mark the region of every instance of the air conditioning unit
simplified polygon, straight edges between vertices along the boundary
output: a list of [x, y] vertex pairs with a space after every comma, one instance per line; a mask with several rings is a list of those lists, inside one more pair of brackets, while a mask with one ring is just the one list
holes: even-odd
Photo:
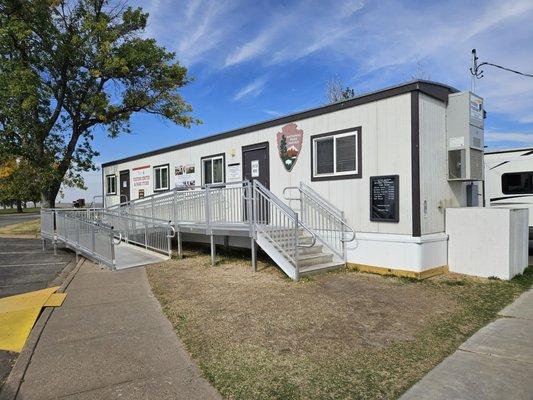
[[448, 180], [453, 181], [474, 181], [483, 180], [484, 128], [484, 120], [483, 99], [476, 95], [470, 92], [461, 92], [450, 94], [446, 114], [446, 126], [448, 161]]

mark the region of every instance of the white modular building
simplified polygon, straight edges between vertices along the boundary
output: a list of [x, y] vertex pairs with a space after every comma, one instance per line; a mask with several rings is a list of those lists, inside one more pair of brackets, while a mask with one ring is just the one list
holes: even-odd
[[[102, 167], [102, 185], [106, 207], [133, 204], [174, 191], [179, 193], [213, 185], [230, 185], [237, 182], [256, 180], [270, 191], [274, 202], [282, 201], [288, 207], [297, 211], [303, 221], [306, 211], [302, 209], [302, 187], [315, 194], [315, 202], [327, 205], [330, 214], [338, 211], [356, 235], [355, 239], [344, 243], [344, 261], [363, 270], [423, 277], [441, 272], [448, 264], [445, 208], [476, 205], [478, 201], [477, 185], [471, 183], [483, 181], [483, 100], [469, 92], [461, 92], [449, 86], [436, 82], [417, 80], [345, 100], [198, 139], [104, 163]], [[227, 232], [214, 239], [219, 243], [228, 243]], [[250, 241], [236, 241], [232, 244], [250, 245]], [[246, 211], [240, 211], [241, 218], [246, 221]]]

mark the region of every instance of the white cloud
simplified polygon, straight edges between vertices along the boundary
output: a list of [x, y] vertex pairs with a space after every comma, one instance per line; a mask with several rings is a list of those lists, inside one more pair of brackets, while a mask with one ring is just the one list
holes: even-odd
[[533, 133], [503, 132], [489, 132], [485, 134], [485, 139], [487, 143], [492, 143], [511, 142], [522, 145], [526, 145], [528, 146], [533, 145]]
[[234, 95], [233, 100], [236, 101], [248, 96], [256, 96], [260, 94], [263, 90], [267, 80], [267, 76], [263, 76], [254, 80], [242, 88]]
[[[361, 92], [378, 88], [409, 79], [419, 62], [432, 78], [464, 90], [470, 88], [470, 49], [477, 48], [481, 60], [507, 65], [513, 68], [532, 72], [533, 54], [530, 47], [533, 40], [533, 0], [498, 1], [453, 0], [445, 2], [404, 2], [388, 0], [376, 2], [357, 0], [300, 0], [284, 3], [202, 0], [181, 1], [167, 0], [152, 0], [147, 7], [151, 14], [149, 32], [176, 51], [179, 58], [188, 65], [203, 65], [201, 72], [231, 73], [231, 68], [253, 67], [260, 74], [269, 73], [272, 80], [279, 75], [273, 69], [297, 65], [296, 61], [314, 54], [313, 63], [324, 69], [326, 81], [327, 75], [352, 73], [353, 79], [347, 82]], [[533, 80], [489, 67], [485, 67], [485, 77], [476, 83], [476, 91], [485, 98], [489, 115], [500, 115], [523, 124], [533, 124]], [[265, 82], [252, 82], [234, 95], [234, 99], [260, 93]]]
[[238, 47], [225, 58], [225, 66], [231, 66], [256, 59], [262, 58], [265, 63], [271, 65], [286, 62], [291, 62], [322, 49], [328, 48], [337, 40], [341, 40], [354, 30], [353, 19], [354, 14], [364, 6], [361, 0], [346, 0], [333, 2], [314, 2], [302, 1], [276, 12], [266, 19], [264, 26], [255, 37]]
[[150, 15], [146, 36], [155, 37], [177, 53], [178, 57], [182, 63], [189, 66], [201, 62], [208, 61], [210, 55], [220, 49], [222, 45], [230, 40], [233, 33], [239, 27], [239, 23], [229, 23], [236, 12], [239, 2], [235, 1], [199, 0], [185, 1], [163, 0], [153, 0], [144, 6]]
[[265, 109], [263, 110], [261, 110], [265, 113], [271, 116], [276, 117], [281, 115], [281, 113], [277, 111]]

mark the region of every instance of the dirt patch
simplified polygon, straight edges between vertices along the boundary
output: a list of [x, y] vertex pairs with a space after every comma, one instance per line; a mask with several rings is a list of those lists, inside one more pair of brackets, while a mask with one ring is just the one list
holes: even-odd
[[502, 282], [468, 281], [461, 277], [438, 278], [424, 282], [345, 271], [316, 276], [299, 282], [292, 282], [266, 260], [259, 261], [259, 273], [252, 273], [248, 256], [222, 257], [218, 265], [212, 269], [207, 253], [189, 251], [185, 259], [171, 261], [148, 268], [148, 275], [154, 291], [169, 319], [209, 379], [225, 397], [238, 399], [305, 398], [395, 398], [458, 346], [463, 340], [499, 309], [499, 304], [486, 303], [486, 315], [464, 306], [470, 301], [495, 294], [491, 287], [502, 289], [497, 298], [511, 300], [522, 290]]

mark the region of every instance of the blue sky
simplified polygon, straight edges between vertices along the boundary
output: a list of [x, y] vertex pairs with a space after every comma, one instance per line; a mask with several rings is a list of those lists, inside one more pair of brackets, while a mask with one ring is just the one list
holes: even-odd
[[[205, 136], [326, 103], [324, 92], [326, 82], [336, 76], [359, 94], [406, 81], [419, 69], [432, 79], [464, 90], [470, 89], [471, 79], [468, 71], [471, 49], [476, 47], [481, 61], [488, 61], [533, 74], [533, 1], [389, 1], [339, 0], [305, 1], [137, 0], [131, 3], [151, 13], [145, 36], [153, 37], [175, 53], [196, 80], [182, 90], [182, 95], [194, 108], [193, 115], [204, 122], [187, 130], [149, 115], [137, 115], [132, 119], [133, 133], [114, 139], [108, 139], [102, 131], [95, 132], [94, 146], [102, 154], [95, 160], [99, 163]], [[476, 82], [476, 92], [484, 98], [488, 116], [486, 123], [486, 144], [491, 148], [533, 146], [533, 79], [486, 67], [484, 78]], [[100, 172], [85, 174], [88, 191], [66, 189], [64, 202], [83, 197], [89, 199], [101, 192]]]

